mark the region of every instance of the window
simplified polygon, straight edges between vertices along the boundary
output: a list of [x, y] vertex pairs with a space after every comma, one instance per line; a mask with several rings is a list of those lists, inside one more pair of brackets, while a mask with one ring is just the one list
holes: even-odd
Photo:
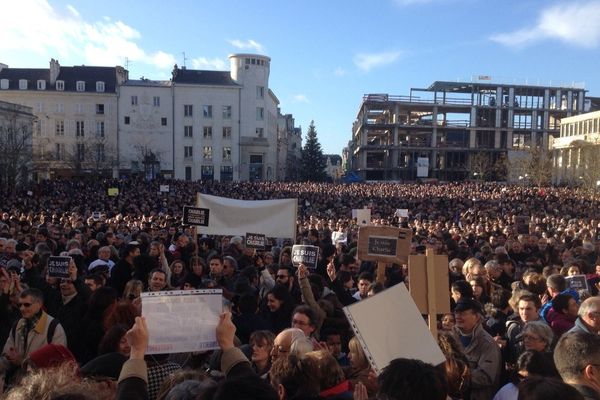
[[56, 84], [56, 90], [59, 91], [64, 91], [64, 81], [62, 80], [57, 80], [55, 86]]
[[223, 127], [222, 131], [222, 135], [223, 139], [231, 139], [231, 134], [232, 128], [230, 127]]
[[191, 166], [186, 166], [185, 169], [185, 180], [187, 181], [191, 181], [192, 179], [192, 170]]
[[76, 104], [75, 107], [75, 113], [80, 114], [81, 114], [85, 111], [84, 110], [83, 104]]
[[232, 115], [232, 106], [223, 106], [222, 111], [222, 118], [225, 119], [231, 119]]
[[259, 120], [264, 120], [264, 108], [262, 107], [257, 107], [256, 110], [256, 119]]
[[131, 105], [133, 106], [137, 106], [138, 104], [138, 100], [137, 96], [131, 96]]
[[105, 133], [105, 123], [102, 121], [96, 121], [96, 136], [99, 137], [104, 137]]
[[203, 159], [208, 160], [208, 159], [212, 159], [212, 147], [210, 146], [204, 146], [203, 149]]
[[96, 160], [102, 162], [106, 161], [105, 160], [105, 153], [104, 144], [102, 143], [97, 143], [96, 146]]
[[156, 107], [160, 107], [160, 97], [158, 96], [154, 96], [153, 99], [153, 106]]
[[130, 123], [130, 118], [129, 116], [125, 116], [124, 119], [124, 123], [125, 125], [129, 125]]
[[203, 181], [212, 180], [214, 179], [214, 167], [212, 166], [202, 166], [201, 169], [201, 178]]
[[84, 161], [85, 157], [85, 144], [83, 143], [77, 143], [77, 160], [81, 162], [82, 161]]
[[167, 126], [167, 119], [166, 117], [162, 117], [161, 120], [161, 125], [163, 126]]
[[231, 159], [231, 147], [223, 147], [223, 152], [222, 156], [223, 160], [230, 161]]
[[103, 81], [100, 81], [96, 82], [96, 92], [105, 92], [105, 83]]
[[62, 103], [57, 103], [56, 106], [56, 112], [59, 113], [64, 113], [64, 104]]
[[84, 137], [84, 121], [76, 121], [76, 137]]
[[96, 104], [96, 114], [103, 115], [104, 113], [104, 104]]
[[193, 146], [184, 146], [184, 157], [187, 158], [192, 158], [193, 156]]
[[46, 88], [46, 81], [44, 80], [38, 80], [37, 83], [37, 89], [40, 90], [45, 90]]
[[193, 105], [184, 105], [184, 116], [189, 117], [191, 117], [193, 114]]
[[184, 126], [184, 137], [192, 138], [193, 136], [193, 126]]
[[64, 121], [62, 120], [57, 120], [55, 126], [55, 132], [56, 136], [64, 136]]
[[262, 86], [257, 86], [256, 89], [256, 96], [259, 100], [260, 99], [264, 98], [264, 87]]
[[203, 129], [203, 137], [206, 139], [211, 139], [212, 137], [212, 127], [210, 126], [205, 126]]
[[231, 166], [221, 166], [220, 179], [221, 182], [232, 181], [233, 181], [233, 167]]
[[85, 82], [83, 81], [77, 81], [76, 84], [76, 91], [81, 92], [85, 91]]
[[204, 105], [203, 108], [203, 114], [204, 118], [212, 118], [212, 105]]
[[0, 89], [4, 89], [4, 90], [9, 88], [9, 80], [7, 79], [1, 79], [0, 82]]
[[22, 90], [26, 90], [28, 86], [28, 81], [24, 79], [20, 79], [19, 82], [19, 89]]
[[55, 158], [58, 160], [62, 160], [64, 152], [64, 144], [55, 143]]
[[264, 135], [264, 129], [262, 128], [256, 128], [256, 133], [257, 137], [262, 138]]

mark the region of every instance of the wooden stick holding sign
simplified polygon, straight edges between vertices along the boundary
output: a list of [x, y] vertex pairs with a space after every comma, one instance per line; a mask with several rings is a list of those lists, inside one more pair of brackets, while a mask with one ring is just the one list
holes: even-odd
[[410, 293], [420, 312], [428, 315], [429, 327], [434, 337], [437, 337], [437, 314], [450, 313], [450, 306], [448, 292], [449, 285], [447, 256], [435, 255], [434, 250], [427, 248], [425, 256], [421, 255], [411, 255], [409, 258], [409, 285]]
[[[198, 235], [198, 226], [208, 226], [209, 222], [209, 218], [210, 210], [206, 208], [184, 206], [183, 211], [183, 225], [190, 225], [194, 227], [193, 232], [193, 241], [195, 245], [194, 247], [195, 249], [194, 254], [197, 255], [198, 251], [198, 243], [197, 239]], [[197, 192], [196, 199], [196, 204], [199, 204], [200, 195]]]
[[386, 226], [363, 226], [359, 228], [358, 241], [358, 259], [364, 261], [377, 261], [377, 282], [385, 283], [385, 270], [389, 264], [407, 262], [411, 250], [412, 230]]

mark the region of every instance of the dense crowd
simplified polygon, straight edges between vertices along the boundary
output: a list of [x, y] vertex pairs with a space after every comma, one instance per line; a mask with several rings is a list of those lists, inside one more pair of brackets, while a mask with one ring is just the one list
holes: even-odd
[[[322, 399], [502, 399], [581, 398], [600, 399], [600, 299], [597, 295], [600, 278], [600, 215], [595, 194], [571, 188], [537, 188], [484, 183], [410, 184], [385, 183], [343, 184], [264, 182], [208, 182], [63, 179], [23, 187], [0, 199], [0, 343], [4, 343], [0, 364], [6, 399], [51, 399]], [[386, 269], [385, 279], [376, 280], [376, 264], [358, 259], [357, 242], [359, 223], [351, 211], [366, 208], [371, 209], [371, 224], [396, 226], [413, 229], [412, 254], [424, 253], [428, 248], [448, 257], [450, 314], [440, 315], [438, 343], [447, 361], [439, 367], [408, 359], [395, 359], [378, 377], [372, 372], [370, 362], [344, 315], [342, 307], [364, 300], [396, 284], [411, 285], [407, 265], [399, 264]], [[222, 288], [225, 308], [215, 334], [221, 350], [184, 354], [146, 355], [148, 334], [141, 305], [141, 292], [204, 288]], [[296, 238], [269, 238], [265, 249], [247, 248], [242, 236], [205, 236], [182, 224], [183, 206], [195, 204], [196, 192], [246, 200], [298, 198]], [[291, 244], [319, 245], [319, 260], [315, 270], [291, 265]], [[68, 277], [50, 277], [47, 261], [55, 256], [70, 256]]]

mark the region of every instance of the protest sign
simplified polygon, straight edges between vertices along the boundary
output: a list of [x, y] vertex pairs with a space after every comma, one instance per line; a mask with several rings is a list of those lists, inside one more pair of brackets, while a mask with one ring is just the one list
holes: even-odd
[[399, 218], [408, 218], [408, 209], [397, 209], [395, 213], [395, 217], [396, 216]]
[[357, 224], [357, 225], [361, 226], [365, 226], [370, 224], [371, 220], [371, 209], [355, 209], [353, 210], [352, 211], [352, 218], [356, 218]]
[[101, 217], [101, 212], [99, 211], [94, 211], [92, 214], [92, 218], [96, 221], [100, 219]]
[[141, 293], [142, 312], [147, 324], [149, 335], [149, 341], [147, 354], [158, 354], [203, 351], [217, 349], [216, 330], [222, 310], [222, 289], [205, 289], [203, 290], [184, 290]]
[[112, 187], [114, 188], [108, 188], [108, 196], [109, 196], [113, 197], [118, 195], [119, 194], [119, 190], [120, 189]]
[[570, 289], [572, 289], [576, 291], [581, 290], [589, 290], [589, 288], [587, 280], [585, 275], [573, 275], [575, 276], [570, 276], [565, 278], [566, 282]]
[[297, 267], [301, 264], [304, 264], [307, 268], [312, 269], [316, 269], [317, 267], [319, 251], [319, 246], [303, 245], [294, 245], [292, 248], [292, 262], [295, 267]]
[[359, 228], [358, 241], [358, 259], [365, 261], [378, 261], [392, 263], [397, 263], [408, 260], [411, 248], [412, 230], [386, 226], [363, 226]]
[[202, 194], [197, 194], [197, 206], [206, 208], [210, 210], [210, 221], [207, 227], [201, 231], [206, 235], [238, 235], [242, 232], [260, 232], [270, 237], [295, 239], [296, 229], [296, 219], [298, 203], [298, 199], [258, 200], [240, 200]]
[[446, 360], [412, 299], [404, 283], [400, 283], [376, 295], [346, 307], [343, 310], [369, 361], [374, 370], [378, 374], [395, 358], [402, 358], [417, 359], [436, 366]]
[[209, 210], [205, 208], [192, 207], [188, 206], [184, 206], [183, 213], [183, 224], [185, 225], [208, 226], [209, 220]]
[[246, 233], [246, 247], [251, 248], [260, 249], [264, 249], [266, 246], [266, 236], [262, 234], [252, 233]]
[[171, 190], [170, 189], [169, 185], [160, 185], [159, 191], [163, 193], [167, 193]]
[[71, 257], [50, 256], [48, 262], [48, 276], [58, 278], [70, 278], [69, 270], [69, 266], [71, 259]]

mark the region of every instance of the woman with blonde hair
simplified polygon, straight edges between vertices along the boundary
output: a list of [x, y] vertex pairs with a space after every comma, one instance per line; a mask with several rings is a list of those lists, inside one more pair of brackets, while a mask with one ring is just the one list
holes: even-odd
[[350, 339], [348, 346], [349, 350], [348, 357], [351, 367], [346, 370], [346, 376], [354, 386], [359, 382], [366, 386], [369, 397], [374, 396], [377, 392], [378, 388], [371, 379], [368, 378], [371, 371], [371, 367], [369, 362], [357, 337], [355, 336]]

